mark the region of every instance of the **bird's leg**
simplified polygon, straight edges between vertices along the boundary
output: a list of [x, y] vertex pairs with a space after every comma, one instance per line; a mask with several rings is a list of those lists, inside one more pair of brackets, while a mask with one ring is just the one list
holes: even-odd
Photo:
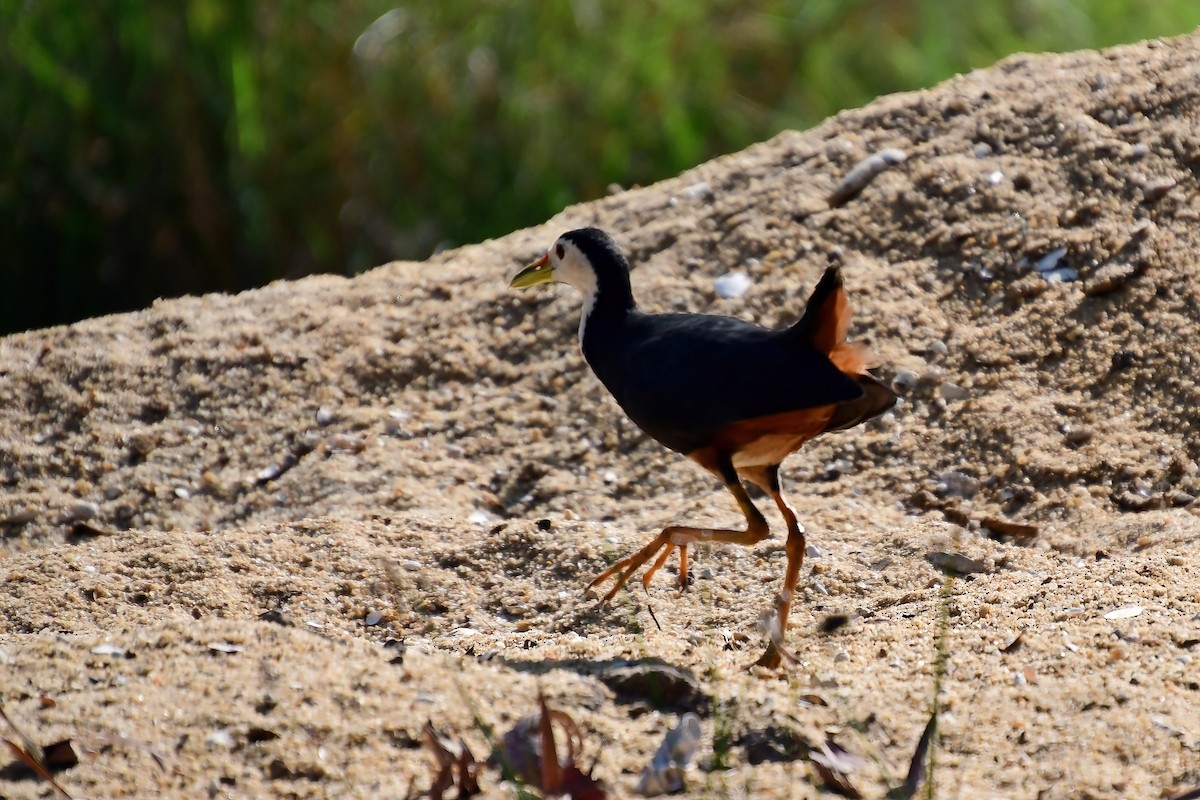
[[615, 586], [601, 599], [601, 604], [609, 602], [628, 581], [634, 572], [653, 557], [658, 556], [642, 577], [643, 586], [647, 587], [652, 576], [665, 562], [674, 548], [680, 548], [681, 585], [686, 585], [686, 547], [693, 542], [708, 541], [747, 545], [756, 544], [769, 534], [769, 526], [761, 513], [754, 505], [740, 481], [728, 456], [720, 456], [711, 470], [723, 479], [727, 488], [734, 496], [747, 521], [747, 528], [743, 530], [698, 528], [686, 526], [669, 526], [644, 547], [608, 568], [590, 583], [587, 589], [591, 589], [613, 576], [617, 576]]
[[[806, 543], [803, 526], [798, 522], [795, 512], [781, 493], [778, 464], [765, 469], [760, 476], [753, 476], [752, 480], [759, 484], [769, 493], [779, 509], [787, 526], [788, 534], [785, 546], [787, 562], [783, 587], [777, 599], [777, 633], [772, 638], [765, 652], [754, 664], [776, 669], [781, 663], [780, 649], [786, 632], [791, 605], [794, 598], [805, 553]], [[776, 647], [776, 635], [781, 646]], [[760, 484], [759, 477], [763, 479]]]
[[685, 591], [688, 587], [688, 550], [687, 546], [679, 546], [679, 575], [680, 591]]

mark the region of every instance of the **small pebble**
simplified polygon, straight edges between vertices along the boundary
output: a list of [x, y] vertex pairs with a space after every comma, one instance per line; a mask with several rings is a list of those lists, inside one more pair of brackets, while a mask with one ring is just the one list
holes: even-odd
[[906, 160], [907, 154], [900, 149], [888, 148], [868, 156], [857, 163], [838, 184], [828, 198], [827, 203], [832, 207], [840, 206], [857, 196], [864, 189], [881, 173], [892, 167], [902, 163]]
[[920, 381], [920, 377], [918, 373], [912, 370], [902, 370], [897, 372], [893, 379], [892, 384], [894, 390], [901, 393], [906, 393], [916, 388]]
[[409, 571], [415, 571], [420, 570], [422, 566], [420, 562], [412, 559], [407, 559], [400, 562], [401, 567]]
[[1044, 273], [1055, 269], [1062, 258], [1067, 254], [1068, 250], [1067, 246], [1061, 246], [1052, 250], [1039, 258], [1035, 263], [1036, 271]]
[[1152, 723], [1155, 727], [1165, 731], [1174, 736], [1181, 737], [1188, 737], [1187, 731], [1173, 724], [1168, 720], [1162, 717], [1156, 716], [1152, 718]]
[[118, 658], [122, 658], [126, 657], [127, 653], [126, 649], [117, 645], [110, 643], [105, 643], [91, 648], [90, 652], [96, 655], [109, 656]]
[[71, 518], [76, 521], [84, 521], [92, 519], [98, 515], [100, 511], [98, 504], [88, 501], [78, 501], [70, 509]]
[[835, 663], [841, 663], [847, 661], [849, 661], [851, 657], [849, 653], [843, 650], [839, 650], [836, 655], [834, 659]]
[[1132, 618], [1141, 614], [1143, 610], [1141, 606], [1133, 605], [1114, 610], [1107, 613], [1103, 616], [1107, 620], [1115, 620]]
[[973, 154], [978, 158], [983, 158], [991, 155], [993, 151], [992, 147], [985, 142], [979, 142], [974, 145], [973, 150]]
[[260, 470], [256, 475], [256, 479], [259, 483], [263, 483], [271, 481], [278, 477], [282, 472], [282, 468], [277, 465], [270, 465]]
[[711, 199], [714, 195], [711, 185], [706, 181], [700, 181], [687, 187], [680, 192], [679, 197], [685, 200], [692, 201]]
[[952, 496], [970, 499], [977, 494], [979, 487], [979, 481], [969, 474], [956, 470], [951, 470], [943, 473], [938, 477], [938, 482], [935, 488], [935, 493], [940, 496]]
[[400, 410], [390, 410], [384, 424], [385, 432], [389, 435], [397, 435], [407, 431], [410, 416], [407, 412]]
[[813, 558], [821, 558], [824, 554], [820, 548], [812, 544], [808, 544], [806, 547], [806, 556]]
[[1073, 282], [1079, 279], [1078, 271], [1069, 267], [1064, 267], [1046, 271], [1041, 273], [1045, 280], [1049, 283], [1062, 283]]
[[317, 424], [323, 427], [332, 423], [336, 417], [335, 411], [331, 408], [327, 406], [322, 406], [317, 410], [316, 417]]
[[751, 280], [744, 271], [731, 271], [717, 278], [714, 283], [714, 289], [718, 296], [724, 299], [738, 299], [744, 295], [751, 285]]
[[1005, 518], [993, 516], [982, 519], [982, 525], [996, 534], [1006, 536], [1012, 536], [1016, 538], [1025, 539], [1036, 537], [1040, 531], [1039, 527], [1034, 524], [1019, 522]]
[[1174, 179], [1167, 177], [1163, 177], [1148, 181], [1142, 186], [1142, 192], [1145, 202], [1153, 202], [1160, 199], [1170, 192], [1171, 189], [1175, 187], [1176, 183]]
[[485, 511], [477, 509], [470, 514], [468, 518], [469, 523], [481, 525], [486, 524], [492, 521], [492, 516]]
[[942, 383], [939, 387], [939, 396], [944, 400], [950, 402], [962, 399], [968, 396], [969, 392], [967, 389], [954, 383]]
[[848, 474], [853, 471], [854, 465], [849, 459], [842, 458], [825, 463], [825, 477], [830, 480], [835, 479], [843, 475]]
[[235, 741], [233, 736], [227, 728], [221, 728], [210, 734], [205, 740], [208, 745], [225, 749], [231, 749], [235, 746]]
[[[367, 447], [366, 442], [362, 437], [344, 433], [331, 435], [327, 441], [328, 449], [332, 452], [345, 452], [358, 453], [363, 451]], [[450, 451], [453, 445], [448, 445], [446, 450]]]
[[364, 621], [367, 626], [374, 626], [379, 624], [383, 617], [383, 615], [380, 611], [372, 610], [365, 617]]
[[958, 574], [986, 573], [988, 569], [984, 563], [966, 556], [960, 553], [950, 553], [937, 551], [926, 554], [926, 560], [937, 568]]
[[1075, 427], [1067, 424], [1063, 426], [1062, 431], [1064, 438], [1068, 443], [1077, 445], [1086, 443], [1092, 439], [1094, 435], [1091, 429], [1086, 427]]
[[185, 487], [180, 486], [175, 488], [174, 491], [175, 496], [180, 499], [185, 499], [185, 500], [190, 498], [190, 491]]

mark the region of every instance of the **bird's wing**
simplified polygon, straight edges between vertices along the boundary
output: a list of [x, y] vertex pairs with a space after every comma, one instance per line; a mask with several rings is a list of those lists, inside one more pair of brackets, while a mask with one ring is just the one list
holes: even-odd
[[674, 315], [643, 315], [631, 320], [622, 342], [612, 350], [619, 376], [612, 382], [601, 376], [627, 414], [645, 431], [669, 447], [684, 452], [704, 445], [715, 432], [730, 423], [794, 410], [855, 400], [864, 393], [858, 382], [842, 373], [825, 355], [784, 335], [732, 317], [678, 314]]

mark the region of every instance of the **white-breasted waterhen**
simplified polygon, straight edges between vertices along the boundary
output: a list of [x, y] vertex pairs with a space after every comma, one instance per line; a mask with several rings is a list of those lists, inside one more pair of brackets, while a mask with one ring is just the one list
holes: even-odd
[[[867, 372], [869, 357], [864, 348], [844, 342], [851, 313], [839, 268], [829, 267], [817, 285], [800, 320], [788, 328], [772, 330], [729, 316], [684, 313], [650, 314], [639, 311], [632, 293], [628, 262], [616, 243], [600, 229], [584, 228], [562, 234], [550, 250], [516, 275], [509, 286], [519, 288], [556, 280], [573, 286], [585, 295], [579, 332], [584, 358], [633, 422], [663, 445], [685, 455], [719, 478], [733, 495], [748, 523], [745, 530], [669, 526], [640, 550], [614, 564], [589, 584], [589, 590], [616, 575], [615, 584], [601, 602], [609, 602], [637, 569], [649, 563], [642, 580], [644, 587], [677, 547], [680, 553], [680, 586], [686, 589], [688, 544], [709, 541], [753, 546], [769, 534], [768, 524], [747, 493], [742, 480], [758, 485], [774, 500], [787, 525], [787, 568], [777, 604], [779, 642], [784, 634], [805, 551], [804, 530], [780, 489], [779, 464], [808, 440], [822, 433], [850, 428], [891, 408], [896, 395]], [[774, 639], [757, 663], [774, 668], [781, 661]]]

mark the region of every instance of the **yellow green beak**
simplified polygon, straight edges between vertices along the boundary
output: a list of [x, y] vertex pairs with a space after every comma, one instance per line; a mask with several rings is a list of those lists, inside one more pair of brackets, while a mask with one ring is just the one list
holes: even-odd
[[510, 281], [509, 288], [523, 288], [548, 282], [553, 280], [553, 269], [550, 263], [549, 255], [545, 254], [527, 266]]

